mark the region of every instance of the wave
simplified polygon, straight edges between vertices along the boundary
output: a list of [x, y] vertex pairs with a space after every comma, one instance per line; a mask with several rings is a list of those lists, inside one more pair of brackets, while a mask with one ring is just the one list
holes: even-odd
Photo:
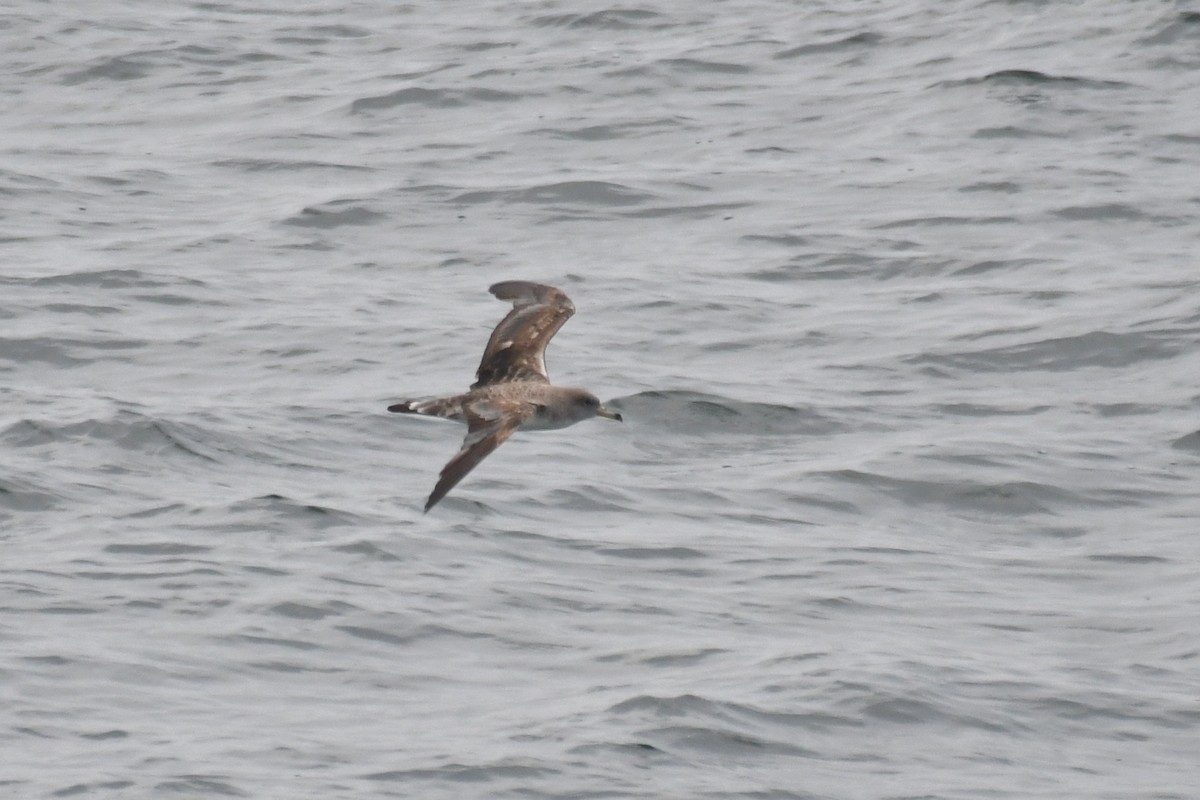
[[833, 433], [843, 427], [805, 404], [787, 405], [746, 401], [710, 394], [685, 390], [660, 390], [645, 392], [612, 400], [609, 404], [623, 413], [628, 421], [673, 431], [707, 436], [718, 435], [815, 435]]

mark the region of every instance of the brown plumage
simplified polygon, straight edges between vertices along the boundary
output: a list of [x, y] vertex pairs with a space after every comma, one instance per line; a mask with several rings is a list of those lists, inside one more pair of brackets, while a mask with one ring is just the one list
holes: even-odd
[[594, 395], [582, 389], [551, 386], [545, 364], [545, 349], [548, 342], [576, 310], [566, 294], [555, 287], [524, 281], [506, 281], [491, 286], [489, 291], [499, 299], [513, 301], [513, 308], [492, 332], [476, 374], [476, 380], [467, 393], [445, 397], [402, 401], [388, 407], [389, 411], [439, 417], [467, 422], [468, 430], [461, 449], [444, 467], [424, 509], [428, 511], [499, 445], [506, 441], [519, 427], [532, 430], [561, 428], [598, 415], [621, 421], [621, 415], [605, 409]]
[[489, 291], [500, 300], [513, 300], [513, 308], [497, 326], [490, 337], [481, 360], [472, 389], [504, 382], [531, 381], [549, 384], [544, 352], [548, 342], [575, 312], [575, 307], [565, 293], [556, 288], [545, 285], [520, 281], [508, 281], [492, 285]]

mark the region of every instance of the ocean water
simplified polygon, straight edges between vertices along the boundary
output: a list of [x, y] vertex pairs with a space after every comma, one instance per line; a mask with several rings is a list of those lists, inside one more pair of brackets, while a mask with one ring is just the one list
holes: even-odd
[[[926, 798], [1194, 798], [1200, 796], [1200, 347], [1200, 8], [1191, 3], [1099, 1], [587, 3], [98, 3], [15, 3], [0, 30], [0, 753], [0, 796], [16, 798]], [[579, 309], [548, 350], [555, 382], [589, 387], [626, 418], [516, 436], [426, 516], [420, 510], [462, 429], [384, 412], [398, 398], [463, 390], [504, 307], [485, 290], [512, 277], [557, 284]]]

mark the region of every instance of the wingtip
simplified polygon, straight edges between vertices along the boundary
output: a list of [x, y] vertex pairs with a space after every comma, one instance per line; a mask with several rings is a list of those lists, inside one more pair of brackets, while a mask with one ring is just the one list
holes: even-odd
[[526, 280], [507, 280], [494, 283], [487, 289], [490, 293], [502, 299], [511, 299], [514, 295], [527, 294], [539, 290], [552, 288], [545, 284]]
[[527, 282], [521, 281], [503, 281], [492, 284], [488, 289], [489, 293], [498, 299], [505, 300], [515, 299], [520, 294], [519, 289]]
[[509, 280], [492, 284], [489, 288], [489, 292], [498, 299], [513, 301], [517, 307], [530, 304], [544, 302], [555, 302], [561, 306], [574, 312], [574, 307], [564, 291], [551, 285], [525, 280]]
[[444, 487], [439, 483], [427, 500], [422, 513], [427, 513], [443, 499], [452, 487]]

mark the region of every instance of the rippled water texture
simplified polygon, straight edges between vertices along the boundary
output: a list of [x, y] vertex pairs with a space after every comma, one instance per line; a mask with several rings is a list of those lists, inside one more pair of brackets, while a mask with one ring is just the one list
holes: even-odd
[[[17, 3], [0, 25], [0, 627], [0, 796], [19, 798], [659, 798], [1194, 799], [1200, 780], [1198, 480], [1200, 476], [1200, 13], [1187, 2], [669, 2], [613, 6], [560, 2], [488, 4], [158, 3]], [[561, 285], [579, 308], [548, 353], [556, 382], [589, 387], [626, 418], [513, 437], [427, 516], [420, 510], [462, 429], [384, 412], [396, 399], [465, 389], [502, 306], [486, 287], [514, 277]]]

